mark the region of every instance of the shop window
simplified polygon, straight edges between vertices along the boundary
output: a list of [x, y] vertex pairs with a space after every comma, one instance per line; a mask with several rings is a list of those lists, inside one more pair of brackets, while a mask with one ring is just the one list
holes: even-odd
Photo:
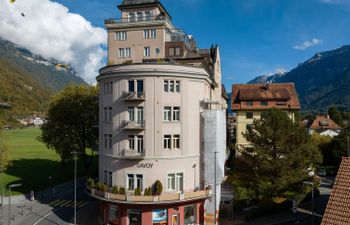
[[196, 224], [196, 205], [188, 205], [190, 206], [185, 206], [184, 209], [184, 224], [187, 225]]
[[141, 210], [137, 210], [133, 209], [134, 210], [128, 210], [128, 225], [142, 225], [142, 212]]

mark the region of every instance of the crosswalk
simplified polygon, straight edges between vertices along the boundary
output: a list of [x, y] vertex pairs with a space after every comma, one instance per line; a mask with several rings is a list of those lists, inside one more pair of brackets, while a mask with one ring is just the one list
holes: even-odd
[[[49, 203], [50, 206], [55, 207], [68, 207], [66, 208], [70, 207], [74, 207], [74, 201], [72, 200], [62, 199], [59, 199], [55, 200]], [[76, 204], [77, 204], [77, 208], [80, 208], [88, 204], [88, 202], [86, 201], [77, 201]]]

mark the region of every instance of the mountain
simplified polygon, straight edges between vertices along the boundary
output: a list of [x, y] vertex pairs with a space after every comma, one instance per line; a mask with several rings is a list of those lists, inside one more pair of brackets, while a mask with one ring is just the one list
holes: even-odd
[[33, 54], [29, 51], [8, 41], [0, 39], [0, 58], [9, 62], [16, 68], [40, 83], [44, 87], [56, 92], [60, 90], [64, 87], [69, 84], [86, 84], [83, 79], [78, 76], [74, 70], [67, 65], [61, 63], [56, 60], [52, 59], [48, 60], [40, 56]]
[[277, 73], [272, 75], [263, 75], [259, 76], [248, 82], [248, 84], [261, 83], [273, 83], [277, 80], [284, 76], [287, 73], [285, 72], [279, 72], [281, 73]]
[[[32, 54], [31, 52], [12, 43], [11, 42], [0, 39], [0, 103], [8, 103], [12, 106], [12, 110], [6, 110], [7, 118], [15, 118], [19, 116], [26, 116], [38, 112], [45, 112], [51, 95], [59, 91], [69, 84], [86, 84], [75, 72], [72, 68], [57, 61], [52, 59], [48, 60], [40, 56]], [[1, 109], [0, 110], [0, 114], [6, 114]]]
[[303, 63], [300, 64], [294, 69], [280, 77], [268, 77], [264, 79], [257, 77], [248, 83], [256, 83], [260, 81], [265, 82], [270, 79], [277, 83], [290, 82], [294, 82], [301, 102], [303, 111], [318, 111], [323, 112], [327, 111], [330, 106], [336, 106], [345, 110], [350, 111], [350, 44], [334, 50], [317, 53], [311, 58]]

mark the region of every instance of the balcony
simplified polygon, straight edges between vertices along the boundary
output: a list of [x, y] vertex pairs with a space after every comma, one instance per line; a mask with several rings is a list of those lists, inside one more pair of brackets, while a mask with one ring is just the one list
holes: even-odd
[[143, 149], [140, 151], [132, 149], [122, 149], [122, 150], [118, 152], [117, 156], [118, 158], [127, 159], [143, 159], [145, 155], [144, 153], [145, 151]]
[[146, 196], [142, 195], [138, 196], [128, 193], [125, 195], [113, 194], [109, 192], [105, 192], [87, 187], [88, 194], [97, 199], [104, 201], [120, 203], [131, 204], [170, 204], [180, 202], [186, 202], [195, 200], [204, 199], [208, 198], [212, 196], [212, 190], [187, 191], [183, 193], [163, 193], [157, 196]]
[[161, 22], [163, 23], [165, 22], [171, 24], [171, 23], [168, 17], [163, 15], [158, 15], [156, 16], [139, 16], [127, 18], [113, 18], [107, 19], [105, 20], [105, 24], [106, 26], [121, 25], [132, 25], [142, 23], [157, 23]]
[[122, 122], [122, 126], [124, 130], [136, 131], [140, 131], [145, 130], [145, 121], [129, 121], [125, 120]]
[[122, 99], [125, 101], [145, 101], [145, 93], [143, 92], [123, 92], [122, 95]]

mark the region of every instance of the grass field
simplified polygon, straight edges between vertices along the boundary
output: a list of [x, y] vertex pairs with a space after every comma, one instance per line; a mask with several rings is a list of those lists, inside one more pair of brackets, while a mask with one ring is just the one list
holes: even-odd
[[[26, 128], [24, 129], [18, 129], [6, 131], [3, 132], [2, 136], [9, 147], [9, 157], [11, 161], [11, 165], [0, 180], [5, 183], [5, 188], [10, 184], [17, 183], [21, 183], [22, 185], [11, 192], [12, 195], [22, 193], [28, 193], [30, 190], [39, 191], [46, 189], [54, 184], [58, 184], [74, 179], [74, 162], [62, 164], [58, 155], [53, 150], [49, 149], [42, 143], [37, 140], [37, 137], [41, 135], [41, 130], [37, 128]], [[78, 174], [82, 175], [91, 174], [95, 171], [97, 171], [97, 157], [94, 157], [94, 161], [90, 168], [87, 170], [81, 161], [78, 162]], [[5, 189], [5, 194], [7, 194], [7, 187]], [[48, 178], [52, 176], [52, 180]]]

